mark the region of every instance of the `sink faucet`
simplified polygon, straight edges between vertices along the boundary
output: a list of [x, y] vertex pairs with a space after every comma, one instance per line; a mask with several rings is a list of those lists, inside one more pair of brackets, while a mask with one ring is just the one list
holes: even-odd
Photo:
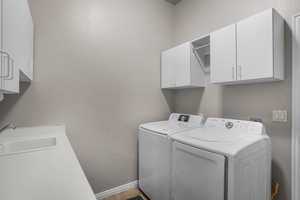
[[0, 128], [0, 134], [4, 131], [8, 129], [16, 129], [16, 125], [13, 123], [8, 123], [6, 124]]

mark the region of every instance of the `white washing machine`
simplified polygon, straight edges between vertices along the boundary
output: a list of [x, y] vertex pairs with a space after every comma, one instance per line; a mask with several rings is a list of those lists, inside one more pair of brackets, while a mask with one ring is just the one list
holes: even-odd
[[176, 133], [182, 133], [185, 131], [202, 126], [203, 116], [190, 115], [173, 113], [170, 116], [168, 121], [164, 121], [142, 124], [139, 128], [139, 186], [142, 191], [152, 200], [170, 200], [170, 196], [171, 190], [170, 191], [171, 179], [170, 181], [171, 174], [170, 170], [171, 158], [171, 154], [172, 144], [169, 136]]
[[173, 140], [172, 149], [172, 199], [176, 200], [270, 200], [271, 164], [271, 145], [269, 137], [265, 134], [265, 130], [263, 124], [256, 122], [216, 118], [208, 118], [203, 128], [188, 131], [183, 134], [170, 135]]

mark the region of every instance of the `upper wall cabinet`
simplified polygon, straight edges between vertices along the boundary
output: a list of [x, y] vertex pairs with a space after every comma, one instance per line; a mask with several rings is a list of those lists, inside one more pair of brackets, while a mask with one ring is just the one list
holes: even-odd
[[192, 42], [188, 42], [168, 50], [162, 52], [161, 59], [161, 88], [166, 89], [191, 88], [198, 87], [205, 87], [207, 82], [206, 67], [208, 61], [207, 56], [209, 53], [209, 36]]
[[242, 83], [263, 82], [284, 80], [284, 20], [273, 8], [243, 20], [236, 24], [226, 27], [211, 34], [211, 54], [211, 82], [214, 83], [235, 84]]
[[237, 53], [236, 46], [236, 25], [234, 24], [229, 26], [215, 32], [211, 34], [211, 82], [216, 83], [232, 82], [236, 80], [236, 68], [237, 70], [236, 57]]
[[27, 0], [1, 0], [1, 32], [1, 83], [0, 87], [1, 92], [6, 93], [19, 93], [19, 81], [28, 81], [32, 80], [33, 76], [33, 23], [29, 7]]

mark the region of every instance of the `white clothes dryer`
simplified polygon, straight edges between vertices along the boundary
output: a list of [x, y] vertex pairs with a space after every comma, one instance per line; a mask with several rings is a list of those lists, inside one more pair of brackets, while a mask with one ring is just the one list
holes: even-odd
[[187, 131], [183, 134], [177, 134], [169, 136], [173, 139], [172, 150], [172, 199], [176, 200], [270, 200], [271, 166], [271, 143], [269, 137], [265, 134], [265, 130], [262, 123], [246, 121], [217, 118], [208, 118], [203, 128]]

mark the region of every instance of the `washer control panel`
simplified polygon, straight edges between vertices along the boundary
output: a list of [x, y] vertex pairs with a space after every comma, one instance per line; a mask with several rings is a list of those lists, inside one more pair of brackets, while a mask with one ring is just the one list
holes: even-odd
[[202, 124], [204, 118], [203, 115], [199, 114], [201, 115], [192, 115], [186, 114], [172, 113], [169, 118], [169, 121], [181, 123], [181, 122], [185, 124], [185, 123], [190, 124], [190, 123], [193, 124], [200, 124], [198, 125]]
[[168, 121], [165, 121], [153, 122], [140, 125], [141, 128], [160, 133], [165, 134], [172, 134], [194, 128], [203, 127], [203, 123], [204, 119], [203, 115], [190, 115], [186, 114], [172, 113], [169, 118]]
[[184, 122], [188, 122], [190, 117], [189, 115], [179, 115], [178, 120], [179, 121]]

